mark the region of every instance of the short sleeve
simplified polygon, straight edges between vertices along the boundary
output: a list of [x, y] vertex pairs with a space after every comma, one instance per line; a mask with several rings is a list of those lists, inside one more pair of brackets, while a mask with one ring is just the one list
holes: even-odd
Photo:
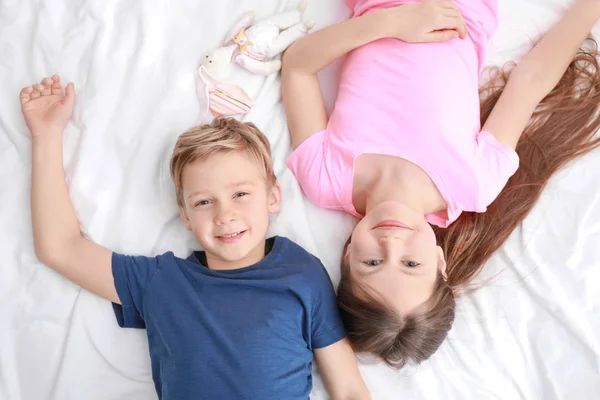
[[312, 135], [293, 151], [286, 163], [296, 178], [302, 190], [307, 198], [316, 205], [320, 205], [321, 197], [321, 172], [324, 160], [324, 146], [325, 130]]
[[317, 259], [318, 266], [318, 270], [314, 277], [313, 288], [313, 302], [311, 332], [311, 341], [313, 349], [323, 348], [335, 343], [344, 338], [346, 334], [340, 319], [335, 292], [331, 281], [329, 275], [321, 263]]
[[477, 206], [477, 212], [484, 212], [500, 193], [509, 179], [517, 170], [519, 166], [519, 158], [515, 150], [510, 147], [500, 142], [489, 132], [485, 131], [481, 131], [477, 138], [477, 151], [479, 195]]
[[147, 288], [158, 267], [158, 257], [154, 258], [138, 256], [134, 257], [113, 253], [112, 258], [112, 271], [115, 285], [121, 304], [113, 304], [113, 307], [117, 321], [120, 327], [137, 328], [145, 328], [143, 305], [144, 296]]

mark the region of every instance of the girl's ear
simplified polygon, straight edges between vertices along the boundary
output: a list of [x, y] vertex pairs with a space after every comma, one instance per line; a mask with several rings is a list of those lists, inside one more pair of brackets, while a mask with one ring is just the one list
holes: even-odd
[[444, 281], [448, 281], [447, 280], [446, 268], [447, 266], [442, 248], [439, 246], [437, 246], [438, 258], [438, 268], [442, 275], [444, 279]]

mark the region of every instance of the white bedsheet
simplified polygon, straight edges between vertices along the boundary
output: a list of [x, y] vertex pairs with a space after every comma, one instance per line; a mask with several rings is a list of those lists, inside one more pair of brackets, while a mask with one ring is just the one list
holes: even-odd
[[[65, 138], [65, 165], [71, 195], [83, 228], [93, 240], [116, 251], [149, 255], [171, 250], [184, 257], [195, 243], [179, 222], [167, 164], [176, 135], [196, 123], [199, 117], [194, 75], [202, 53], [218, 45], [230, 26], [243, 11], [254, 8], [263, 16], [294, 7], [294, 0], [147, 1], [65, 1], [0, 0], [0, 273], [0, 400], [156, 399], [152, 382], [145, 331], [118, 329], [109, 303], [84, 291], [39, 263], [34, 255], [29, 210], [30, 139], [19, 110], [18, 95], [20, 88], [55, 72], [75, 82], [78, 96], [74, 118]], [[484, 278], [498, 274], [490, 285], [461, 301], [455, 327], [439, 352], [421, 367], [395, 372], [380, 365], [364, 364], [361, 368], [374, 399], [495, 399], [600, 399], [600, 152], [596, 151], [555, 176], [537, 207], [485, 269]], [[322, 259], [336, 282], [339, 277], [338, 260], [342, 244], [352, 228], [352, 217], [317, 209], [306, 201], [284, 162], [291, 149], [276, 74], [267, 78], [251, 77], [239, 71], [238, 77], [257, 102], [247, 119], [254, 122], [271, 138], [276, 169], [285, 193], [283, 211], [273, 220], [272, 231], [297, 241]], [[501, 28], [493, 43], [489, 63], [500, 63], [519, 55], [562, 14], [570, 0], [501, 0]], [[321, 27], [349, 16], [343, 0], [310, 0], [307, 14]], [[339, 63], [321, 73], [328, 106], [334, 101]], [[321, 380], [316, 377], [312, 399], [327, 399]]]

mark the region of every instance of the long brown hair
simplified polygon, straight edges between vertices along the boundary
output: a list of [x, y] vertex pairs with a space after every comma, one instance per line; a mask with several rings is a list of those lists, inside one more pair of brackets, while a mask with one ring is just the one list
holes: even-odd
[[[600, 137], [594, 137], [600, 125], [600, 69], [596, 42], [589, 40], [591, 47], [579, 51], [555, 89], [543, 99], [521, 137], [516, 148], [520, 161], [520, 167], [485, 213], [464, 212], [448, 229], [434, 228], [438, 242], [446, 257], [448, 281], [438, 280], [431, 298], [416, 311], [408, 315], [401, 315], [369, 294], [351, 279], [347, 263], [342, 260], [342, 277], [338, 291], [338, 302], [349, 339], [357, 352], [373, 353], [393, 367], [401, 367], [408, 363], [418, 363], [428, 358], [438, 349], [450, 330], [454, 317], [455, 295], [477, 275], [485, 263], [499, 248], [533, 208], [552, 175], [572, 160], [600, 146]], [[496, 69], [492, 80], [481, 89], [481, 120], [483, 125], [500, 97], [511, 71]]]
[[[600, 137], [594, 137], [600, 126], [600, 121], [597, 117], [600, 109], [600, 70], [596, 43], [590, 39], [593, 49], [579, 51], [555, 89], [544, 99], [536, 111], [518, 143], [516, 150], [520, 158], [520, 167], [485, 213], [464, 213], [448, 229], [435, 229], [438, 242], [443, 249], [447, 262], [448, 283], [454, 288], [468, 284], [477, 274], [484, 264], [503, 243], [534, 207], [552, 175], [572, 160], [598, 147]], [[485, 121], [500, 97], [509, 72], [500, 70], [496, 78], [482, 89], [481, 120]]]

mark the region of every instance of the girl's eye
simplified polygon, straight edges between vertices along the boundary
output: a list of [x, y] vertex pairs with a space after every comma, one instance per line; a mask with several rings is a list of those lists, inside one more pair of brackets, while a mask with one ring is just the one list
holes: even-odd
[[207, 205], [211, 202], [207, 200], [202, 200], [198, 202], [194, 205], [197, 206], [202, 206]]
[[244, 192], [239, 192], [241, 193], [237, 193], [236, 196], [237, 197], [243, 197], [249, 194], [250, 193]]
[[407, 261], [403, 263], [405, 264], [404, 265], [408, 267], [412, 268], [416, 267], [420, 265], [418, 262], [412, 261]]
[[382, 262], [382, 260], [371, 260], [364, 262], [365, 265], [373, 267], [376, 266], [380, 265]]

